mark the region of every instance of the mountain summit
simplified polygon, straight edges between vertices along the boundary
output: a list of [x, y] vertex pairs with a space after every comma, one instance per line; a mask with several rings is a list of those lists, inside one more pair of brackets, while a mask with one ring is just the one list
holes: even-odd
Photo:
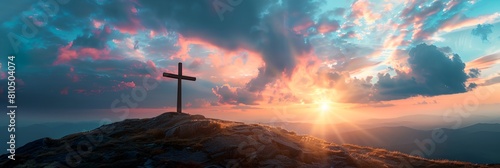
[[312, 137], [299, 135], [284, 129], [258, 124], [250, 124], [206, 118], [200, 115], [196, 115], [168, 112], [153, 118], [145, 119], [129, 119], [111, 124], [105, 125], [91, 131], [68, 135], [60, 139], [43, 138], [29, 143], [17, 149], [15, 161], [7, 159], [7, 154], [0, 157], [0, 167], [214, 167], [355, 167], [486, 167], [486, 165], [479, 165], [462, 162], [439, 160], [430, 160], [390, 151], [352, 145], [339, 145]]

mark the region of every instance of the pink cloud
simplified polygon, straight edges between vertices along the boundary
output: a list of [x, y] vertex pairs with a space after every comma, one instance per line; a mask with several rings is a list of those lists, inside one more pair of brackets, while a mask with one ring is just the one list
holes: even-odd
[[96, 20], [92, 20], [92, 25], [93, 23], [94, 28], [99, 28], [104, 24], [100, 21]]
[[479, 24], [490, 23], [499, 21], [500, 15], [498, 12], [490, 15], [485, 15], [474, 18], [468, 18], [462, 15], [458, 15], [449, 21], [444, 23], [444, 24], [439, 30], [441, 31], [448, 32], [464, 28], [471, 27], [475, 26]]
[[70, 61], [70, 60], [75, 59], [78, 57], [77, 52], [78, 51], [72, 50], [69, 48], [72, 46], [73, 42], [70, 42], [68, 45], [61, 48], [59, 48], [59, 52], [57, 60], [53, 63], [56, 64], [58, 64]]
[[314, 25], [314, 22], [312, 20], [308, 19], [307, 19], [305, 20], [304, 20], [300, 22], [293, 27], [294, 32], [297, 34], [304, 34], [307, 30], [309, 28]]
[[156, 65], [153, 61], [149, 60], [145, 63], [151, 68], [154, 69], [156, 69]]
[[136, 9], [138, 8], [132, 7], [130, 11], [135, 14], [137, 14], [138, 10]]
[[201, 45], [208, 50], [212, 49], [214, 50], [218, 50], [219, 48], [210, 43], [205, 41], [201, 39], [195, 38], [186, 38], [183, 36], [179, 34], [177, 41], [178, 42], [174, 45], [180, 48], [179, 49], [179, 50], [170, 57], [170, 59], [178, 58], [184, 61], [192, 57], [189, 55], [190, 49], [190, 45], [197, 44], [197, 45]]
[[143, 30], [144, 28], [144, 26], [142, 26], [139, 19], [137, 18], [129, 18], [129, 22], [123, 24], [115, 25], [116, 31], [117, 29], [120, 33], [127, 34], [136, 35], [139, 30]]
[[317, 28], [318, 32], [323, 34], [332, 32], [338, 30], [340, 26], [338, 22], [336, 21], [327, 21], [320, 23]]
[[351, 16], [352, 17], [354, 18], [356, 23], [359, 23], [359, 21], [362, 17], [367, 23], [371, 24], [382, 16], [378, 13], [374, 13], [371, 9], [372, 9], [372, 5], [370, 4], [368, 0], [357, 0], [359, 1], [355, 1], [351, 6], [352, 11]]
[[105, 48], [106, 49], [101, 50], [94, 48], [84, 48], [72, 49], [73, 42], [70, 42], [68, 45], [63, 47], [59, 48], [58, 53], [58, 57], [54, 63], [52, 64], [56, 65], [69, 62], [70, 61], [76, 59], [88, 57], [92, 58], [93, 60], [104, 59], [108, 59], [110, 58], [109, 53], [110, 53], [109, 49]]
[[489, 68], [498, 62], [499, 59], [500, 61], [500, 53], [495, 53], [489, 55], [483, 56], [469, 62], [467, 62], [466, 67], [466, 69], [476, 68], [481, 70]]
[[154, 38], [154, 37], [159, 35], [160, 36], [166, 36], [168, 35], [168, 31], [164, 28], [159, 29], [161, 30], [150, 30], [149, 34], [149, 38]]
[[135, 84], [133, 81], [129, 82], [123, 82], [123, 81], [118, 85], [127, 87], [131, 88], [135, 88], [136, 85]]

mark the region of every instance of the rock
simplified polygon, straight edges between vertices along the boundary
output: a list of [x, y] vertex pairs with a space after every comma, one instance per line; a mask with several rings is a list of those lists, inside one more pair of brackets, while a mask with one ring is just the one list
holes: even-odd
[[280, 151], [289, 151], [291, 156], [298, 156], [301, 152], [301, 151], [300, 147], [295, 144], [295, 143], [288, 141], [283, 140], [279, 138], [274, 138], [276, 139], [271, 140], [277, 144]]
[[246, 139], [245, 137], [237, 136], [230, 136], [224, 137], [219, 136], [215, 137], [206, 141], [203, 145], [205, 147], [204, 150], [209, 153], [211, 154], [215, 154], [220, 152], [223, 151], [227, 151], [225, 152], [238, 148], [238, 145]]

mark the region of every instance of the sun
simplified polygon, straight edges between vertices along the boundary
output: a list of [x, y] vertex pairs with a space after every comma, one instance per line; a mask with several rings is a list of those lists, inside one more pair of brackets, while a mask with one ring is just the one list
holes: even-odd
[[330, 110], [330, 106], [328, 102], [321, 102], [320, 105], [320, 109], [322, 112], [326, 112]]

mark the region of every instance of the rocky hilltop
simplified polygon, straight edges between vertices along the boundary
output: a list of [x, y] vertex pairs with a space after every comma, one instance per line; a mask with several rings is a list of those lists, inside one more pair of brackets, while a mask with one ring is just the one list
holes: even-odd
[[29, 143], [17, 149], [14, 161], [8, 159], [6, 154], [0, 157], [0, 167], [211, 167], [215, 168], [220, 167], [434, 167], [438, 168], [453, 167], [489, 167], [485, 165], [478, 165], [462, 162], [442, 160], [429, 160], [396, 152], [352, 145], [338, 145], [308, 136], [299, 135], [284, 129], [263, 125], [210, 119], [200, 115], [192, 115], [169, 112], [150, 119], [130, 119], [102, 126], [91, 131], [68, 135], [60, 139], [43, 138]]

